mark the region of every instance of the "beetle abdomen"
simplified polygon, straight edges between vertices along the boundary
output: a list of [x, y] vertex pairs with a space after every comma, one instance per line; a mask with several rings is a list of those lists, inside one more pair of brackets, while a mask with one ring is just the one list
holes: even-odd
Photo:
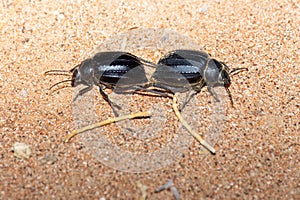
[[156, 83], [162, 84], [173, 90], [182, 92], [187, 90], [191, 87], [198, 84], [203, 78], [203, 72], [207, 64], [209, 57], [207, 53], [203, 52], [188, 50], [176, 50], [169, 53], [159, 60], [157, 68], [155, 72], [152, 77]]
[[[181, 86], [199, 82], [202, 78], [201, 74], [199, 72], [195, 66], [185, 65], [170, 66], [166, 65], [158, 64], [156, 70], [152, 76], [153, 79], [157, 82], [159, 82], [167, 85], [174, 86], [183, 87]], [[188, 71], [185, 70], [188, 69]]]
[[93, 57], [94, 67], [94, 75], [96, 78], [96, 80], [99, 80], [101, 84], [112, 86], [118, 85], [120, 87], [127, 87], [145, 83], [148, 81], [143, 66], [143, 64], [139, 58], [129, 53], [125, 52], [102, 52], [97, 54]]

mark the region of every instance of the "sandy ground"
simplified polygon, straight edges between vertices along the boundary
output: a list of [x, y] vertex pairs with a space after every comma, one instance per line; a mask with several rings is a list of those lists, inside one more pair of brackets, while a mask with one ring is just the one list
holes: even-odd
[[[298, 0], [282, 1], [210, 1], [117, 1], [103, 2], [77, 1], [63, 1], [55, 3], [51, 1], [5, 1], [0, 1], [0, 88], [0, 199], [170, 199], [174, 198], [171, 189], [155, 193], [155, 189], [172, 179], [182, 199], [300, 199], [300, 98], [300, 69], [299, 65], [300, 49], [300, 4]], [[240, 73], [232, 78], [231, 91], [236, 108], [231, 108], [229, 103], [224, 105], [226, 109], [226, 119], [215, 147], [217, 151], [216, 155], [200, 155], [199, 150], [200, 145], [194, 140], [178, 159], [163, 168], [148, 172], [133, 173], [125, 172], [104, 164], [98, 154], [91, 153], [89, 144], [84, 135], [74, 138], [68, 143], [63, 143], [64, 137], [75, 128], [72, 102], [73, 88], [62, 89], [50, 94], [49, 87], [53, 84], [66, 78], [61, 76], [45, 76], [43, 72], [53, 69], [70, 69], [92, 54], [94, 50], [110, 38], [116, 38], [117, 34], [141, 28], [155, 28], [171, 30], [187, 36], [218, 60], [224, 61], [230, 68], [245, 67], [250, 71]], [[168, 124], [161, 138], [154, 142], [152, 146], [168, 142], [168, 137], [174, 138], [176, 134], [172, 130], [179, 124], [170, 111]], [[122, 147], [130, 148], [130, 140], [123, 142], [115, 131], [115, 125], [103, 127], [103, 134], [115, 139], [114, 143]], [[171, 106], [169, 99], [135, 96], [141, 110], [148, 105], [146, 99]], [[200, 103], [204, 101], [202, 117], [209, 113], [212, 102], [203, 100], [210, 98], [205, 89], [195, 97]], [[139, 56], [156, 62], [164, 49], [152, 49], [147, 52], [141, 50]], [[18, 150], [12, 150], [17, 141], [29, 145], [32, 153], [17, 156]], [[99, 97], [102, 120], [112, 115], [109, 106]], [[148, 119], [134, 120], [139, 125], [149, 123]], [[199, 118], [197, 123], [206, 127], [205, 119]], [[138, 147], [145, 151], [144, 145]]]

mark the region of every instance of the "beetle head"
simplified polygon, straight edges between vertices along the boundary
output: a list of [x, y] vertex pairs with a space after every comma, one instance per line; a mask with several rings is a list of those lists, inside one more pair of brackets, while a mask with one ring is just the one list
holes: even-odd
[[207, 85], [212, 86], [210, 87], [223, 86], [227, 89], [230, 85], [231, 81], [229, 74], [229, 69], [227, 65], [222, 62], [220, 62], [215, 59], [210, 59], [207, 67], [205, 70], [205, 77]]
[[227, 92], [231, 102], [231, 103], [233, 107], [233, 102], [232, 97], [230, 92], [229, 87], [231, 83], [229, 68], [228, 67], [225, 63], [221, 62], [218, 61], [214, 59], [210, 59], [208, 63], [208, 65], [205, 70], [205, 77], [207, 85], [210, 88], [221, 86], [225, 87], [226, 91]]
[[73, 73], [72, 77], [72, 81], [71, 83], [72, 87], [75, 87], [81, 84], [88, 85], [86, 86], [91, 86], [93, 83], [93, 71], [91, 59], [86, 59], [80, 64], [74, 67], [70, 72]]
[[214, 63], [220, 67], [217, 68], [221, 69], [218, 80], [218, 84], [221, 85], [223, 85], [225, 87], [226, 91], [227, 92], [231, 102], [231, 105], [234, 107], [231, 93], [229, 89], [230, 83], [231, 85], [231, 80], [230, 75], [232, 76], [242, 71], [247, 70], [248, 72], [248, 69], [246, 68], [235, 68], [230, 71], [228, 66], [223, 62], [219, 62], [215, 60], [214, 59]]

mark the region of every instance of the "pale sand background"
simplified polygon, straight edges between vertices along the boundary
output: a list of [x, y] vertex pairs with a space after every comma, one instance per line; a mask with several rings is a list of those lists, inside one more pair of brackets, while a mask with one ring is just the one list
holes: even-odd
[[[300, 199], [300, 114], [299, 110], [300, 76], [299, 58], [300, 54], [300, 5], [299, 1], [197, 1], [192, 0], [186, 1], [113, 1], [108, 2], [63, 1], [54, 3], [53, 1], [0, 1], [0, 85], [1, 89], [0, 110], [0, 199], [99, 199], [103, 196], [107, 199], [138, 199], [142, 194], [137, 182], [147, 187], [148, 199], [173, 199], [171, 191], [154, 193], [155, 189], [172, 178], [183, 199]], [[233, 67], [247, 67], [250, 71], [234, 77], [231, 89], [236, 109], [228, 108], [228, 115], [223, 134], [215, 147], [217, 151], [216, 156], [199, 157], [197, 144], [193, 143], [189, 152], [185, 152], [185, 157], [169, 167], [154, 172], [137, 174], [119, 172], [103, 165], [87, 152], [80, 137], [75, 138], [68, 145], [63, 143], [64, 136], [73, 128], [72, 117], [72, 88], [64, 89], [50, 96], [48, 88], [63, 77], [46, 77], [42, 74], [49, 69], [70, 69], [87, 57], [104, 40], [134, 27], [167, 28], [189, 36], [213, 56]], [[23, 142], [31, 146], [32, 154], [28, 160], [16, 158], [11, 150], [14, 142]], [[102, 105], [108, 109], [107, 104]]]

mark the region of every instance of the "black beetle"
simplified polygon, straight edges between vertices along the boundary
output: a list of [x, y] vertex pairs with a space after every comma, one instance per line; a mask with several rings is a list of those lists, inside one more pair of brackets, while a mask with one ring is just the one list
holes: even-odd
[[71, 82], [71, 86], [75, 87], [81, 84], [85, 85], [88, 87], [81, 89], [74, 99], [92, 89], [93, 85], [99, 86], [99, 90], [104, 99], [110, 103], [107, 94], [103, 90], [106, 88], [114, 89], [115, 92], [123, 93], [130, 92], [140, 89], [139, 85], [143, 85], [148, 82], [144, 69], [144, 65], [155, 65], [150, 62], [139, 58], [132, 54], [125, 52], [117, 51], [112, 52], [100, 52], [96, 54], [91, 58], [85, 60], [70, 70], [51, 70], [44, 73], [47, 74], [53, 74], [72, 73], [72, 79], [59, 82], [53, 85], [50, 89], [57, 85], [61, 83], [67, 82]]
[[230, 98], [230, 100], [233, 107], [233, 102], [229, 87], [231, 83], [230, 74], [239, 70], [247, 70], [247, 68], [236, 68], [230, 71], [228, 66], [224, 63], [212, 58], [206, 53], [202, 51], [188, 50], [176, 50], [168, 53], [159, 60], [157, 66], [156, 70], [152, 76], [149, 86], [153, 86], [157, 88], [161, 88], [173, 93], [190, 91], [191, 90], [195, 91], [196, 93], [200, 92], [203, 87], [207, 86], [209, 91], [214, 97], [217, 101], [218, 99], [216, 94], [213, 90], [214, 87], [220, 86], [224, 86]]

